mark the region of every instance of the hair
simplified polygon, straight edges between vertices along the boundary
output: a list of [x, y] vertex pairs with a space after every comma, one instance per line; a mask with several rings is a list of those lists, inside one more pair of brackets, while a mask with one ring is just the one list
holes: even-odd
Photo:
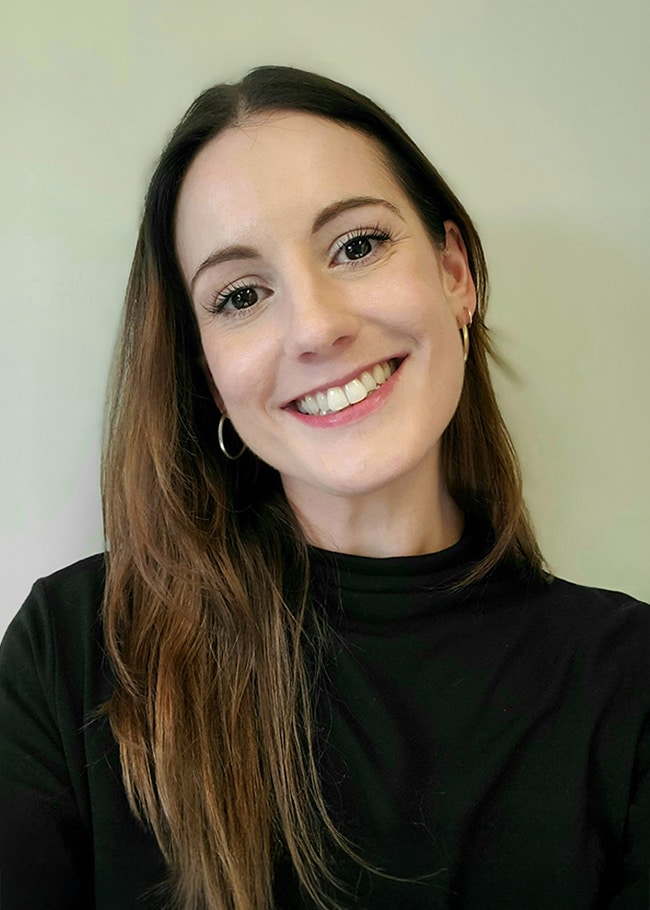
[[478, 299], [461, 399], [442, 441], [442, 463], [448, 490], [462, 511], [483, 513], [490, 527], [489, 551], [464, 580], [469, 586], [506, 560], [542, 577], [543, 565], [523, 502], [517, 458], [497, 405], [488, 370], [488, 356], [493, 353], [485, 324], [488, 278], [482, 246], [469, 215], [437, 171], [395, 121], [368, 98], [334, 81], [290, 67], [259, 67], [238, 83], [218, 85], [202, 93], [187, 111], [164, 150], [150, 182], [126, 296], [122, 328], [111, 379], [102, 474], [107, 559], [104, 628], [107, 649], [115, 674], [115, 690], [105, 708], [119, 746], [125, 788], [133, 811], [153, 830], [170, 871], [171, 899], [185, 910], [264, 910], [272, 906], [273, 868], [280, 851], [288, 854], [299, 884], [321, 908], [334, 907], [340, 887], [328, 861], [333, 847], [364, 863], [330, 817], [323, 797], [312, 735], [316, 679], [327, 634], [310, 602], [307, 543], [286, 500], [277, 472], [248, 451], [234, 463], [219, 457], [216, 437], [217, 411], [206, 374], [198, 331], [175, 251], [175, 208], [184, 177], [198, 151], [217, 134], [265, 111], [300, 111], [327, 118], [372, 138], [380, 146], [390, 170], [416, 208], [435, 246], [444, 247], [446, 219], [454, 221], [462, 234]]

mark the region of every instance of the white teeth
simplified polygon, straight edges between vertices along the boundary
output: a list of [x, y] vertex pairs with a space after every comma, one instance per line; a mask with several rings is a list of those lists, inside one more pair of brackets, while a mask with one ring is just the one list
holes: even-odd
[[343, 387], [332, 387], [325, 391], [319, 391], [312, 395], [308, 395], [295, 402], [296, 409], [301, 413], [315, 416], [340, 411], [363, 400], [391, 377], [397, 366], [397, 361], [386, 361], [375, 365], [371, 371], [365, 371], [358, 377], [350, 381]]
[[305, 398], [305, 402], [308, 412], [313, 415], [317, 415], [319, 412], [319, 406], [317, 401], [314, 396], [309, 395]]
[[363, 383], [360, 379], [355, 379], [345, 385], [344, 390], [347, 400], [350, 404], [354, 404], [365, 399], [368, 393]]
[[316, 399], [320, 414], [326, 414], [328, 411], [328, 402], [327, 395], [321, 391], [316, 393]]
[[349, 405], [349, 402], [343, 389], [339, 387], [333, 387], [328, 390], [327, 395], [327, 402], [330, 411], [341, 411]]
[[368, 392], [373, 391], [378, 387], [376, 382], [372, 375], [368, 371], [364, 371], [360, 376], [360, 380]]

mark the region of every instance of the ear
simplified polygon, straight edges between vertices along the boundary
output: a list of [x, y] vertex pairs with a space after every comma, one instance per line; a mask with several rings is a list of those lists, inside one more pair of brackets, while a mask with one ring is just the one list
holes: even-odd
[[455, 317], [459, 327], [468, 321], [464, 310], [468, 310], [470, 322], [476, 308], [477, 303], [475, 286], [470, 269], [466, 247], [460, 230], [453, 221], [448, 220], [444, 223], [445, 231], [445, 246], [440, 255], [441, 271], [443, 286], [449, 305]]

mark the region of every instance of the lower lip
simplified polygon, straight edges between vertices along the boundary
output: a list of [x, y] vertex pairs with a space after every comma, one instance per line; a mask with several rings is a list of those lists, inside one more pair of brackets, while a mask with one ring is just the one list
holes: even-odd
[[402, 368], [404, 360], [397, 369], [387, 381], [361, 401], [338, 412], [332, 412], [325, 415], [307, 415], [293, 408], [287, 408], [286, 412], [296, 419], [311, 427], [327, 428], [338, 427], [361, 420], [381, 407], [392, 393]]

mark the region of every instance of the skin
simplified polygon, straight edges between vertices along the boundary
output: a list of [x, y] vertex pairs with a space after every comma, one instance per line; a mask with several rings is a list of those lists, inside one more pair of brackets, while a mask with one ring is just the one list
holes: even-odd
[[[447, 221], [445, 250], [435, 249], [418, 215], [385, 164], [378, 146], [370, 138], [329, 120], [295, 112], [279, 112], [226, 131], [201, 148], [181, 187], [176, 218], [177, 255], [193, 303], [216, 403], [228, 415], [247, 446], [280, 473], [287, 496], [310, 541], [325, 548], [361, 555], [392, 556], [438, 551], [458, 541], [463, 518], [447, 492], [440, 468], [440, 440], [459, 402], [464, 372], [460, 327], [475, 310], [476, 297], [462, 238], [454, 223]], [[396, 358], [401, 365], [388, 384], [365, 401], [326, 418], [300, 416], [292, 402], [313, 391], [342, 384], [374, 364]], [[361, 197], [378, 199], [335, 212], [331, 206]], [[219, 294], [226, 307], [215, 314], [213, 301]], [[232, 259], [214, 261], [224, 249]]]

